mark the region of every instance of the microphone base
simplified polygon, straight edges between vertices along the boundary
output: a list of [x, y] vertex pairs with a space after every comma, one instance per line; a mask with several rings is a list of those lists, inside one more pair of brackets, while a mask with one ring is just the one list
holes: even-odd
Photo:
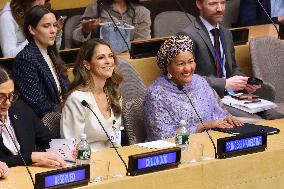
[[280, 39], [284, 39], [284, 24], [279, 24], [279, 31]]

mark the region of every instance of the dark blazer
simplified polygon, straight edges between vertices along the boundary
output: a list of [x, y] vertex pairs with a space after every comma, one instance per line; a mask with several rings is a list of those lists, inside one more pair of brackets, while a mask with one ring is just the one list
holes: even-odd
[[[271, 23], [271, 22], [266, 14], [257, 1], [258, 0], [241, 0], [240, 3], [239, 10], [239, 14], [238, 25], [241, 26], [246, 26], [255, 25], [266, 24]], [[271, 15], [271, 0], [260, 0], [260, 1], [265, 9], [269, 15], [270, 17]], [[277, 18], [273, 18], [273, 22], [277, 22]]]
[[[13, 79], [15, 83], [16, 89], [19, 90], [22, 99], [34, 110], [37, 115], [41, 118], [47, 113], [54, 110], [60, 102], [60, 95], [57, 88], [56, 83], [47, 63], [41, 53], [35, 42], [31, 41], [23, 50], [19, 52], [15, 59], [12, 70]], [[59, 75], [59, 80], [63, 94], [67, 91], [69, 84], [68, 80], [63, 75]]]
[[[206, 28], [198, 16], [194, 22], [182, 31], [177, 34], [188, 35], [194, 42], [194, 50], [196, 66], [196, 73], [202, 76], [204, 76], [209, 83], [215, 90], [221, 98], [224, 96], [225, 85], [226, 81], [224, 78], [217, 78], [217, 75], [215, 65], [215, 59], [213, 46], [211, 42], [209, 34]], [[236, 64], [235, 55], [235, 51], [231, 32], [220, 24], [220, 31], [222, 40], [224, 45], [225, 55], [226, 60], [225, 63], [226, 74], [227, 78], [231, 77], [235, 75], [244, 75], [238, 68]]]
[[[23, 101], [19, 100], [14, 102], [10, 108], [8, 114], [15, 132], [18, 141], [20, 145], [20, 150], [28, 166], [32, 164], [31, 155], [32, 152], [36, 151], [35, 145], [36, 146], [43, 150], [49, 148], [49, 143], [53, 137], [50, 133], [48, 129], [35, 114]], [[15, 166], [24, 165], [23, 161], [19, 155], [12, 155], [10, 151], [4, 146], [2, 135], [0, 137], [0, 161], [6, 162], [9, 167]]]

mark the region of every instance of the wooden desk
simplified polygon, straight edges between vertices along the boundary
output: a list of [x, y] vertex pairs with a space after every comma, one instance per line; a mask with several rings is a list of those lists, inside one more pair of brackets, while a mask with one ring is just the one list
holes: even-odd
[[[277, 32], [275, 28], [272, 24], [267, 24], [263, 25], [260, 25], [244, 27], [245, 28], [249, 28], [249, 40], [256, 37], [265, 36], [272, 36], [277, 38], [278, 36]], [[277, 26], [279, 29], [278, 25]]]
[[[139, 189], [143, 188], [152, 189], [157, 188], [170, 189], [174, 188], [183, 189], [193, 188], [200, 189], [214, 188], [229, 189], [242, 189], [253, 188], [264, 189], [284, 188], [284, 132], [282, 131], [277, 135], [268, 136], [268, 146], [266, 151], [254, 154], [225, 159], [216, 159], [208, 161], [204, 161], [191, 164], [181, 164], [178, 168], [134, 177], [112, 178], [106, 181], [99, 183], [93, 183], [81, 188], [116, 189], [123, 189], [128, 188]], [[10, 174], [7, 179], [0, 180], [0, 187], [4, 186], [12, 188], [32, 188], [32, 184], [24, 167], [16, 167], [10, 169]], [[125, 172], [122, 164], [112, 149], [106, 151], [92, 154], [92, 159], [105, 159], [111, 161], [110, 170], [110, 175], [116, 171]], [[191, 141], [201, 141], [204, 145], [204, 155], [213, 157], [214, 153], [210, 141], [205, 133], [191, 134]], [[134, 146], [120, 148], [119, 151], [122, 155], [123, 159], [127, 160], [128, 155], [149, 151], [145, 148]], [[263, 124], [281, 128], [284, 123], [284, 119], [279, 120], [261, 122]], [[227, 136], [227, 134], [212, 131], [211, 133], [216, 143], [217, 138]], [[47, 168], [31, 167], [31, 171], [33, 175], [38, 172], [49, 170]]]

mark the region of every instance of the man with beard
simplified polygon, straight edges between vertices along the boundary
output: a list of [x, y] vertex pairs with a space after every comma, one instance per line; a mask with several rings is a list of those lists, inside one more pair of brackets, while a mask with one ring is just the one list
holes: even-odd
[[[251, 94], [261, 87], [260, 85], [251, 85], [247, 84], [248, 77], [245, 76], [237, 67], [235, 57], [235, 52], [232, 35], [230, 31], [220, 24], [224, 16], [226, 4], [226, 0], [196, 0], [196, 4], [199, 10], [199, 17], [197, 17], [195, 21], [181, 32], [178, 34], [188, 35], [195, 43], [194, 51], [196, 66], [196, 73], [205, 77], [209, 83], [216, 91], [222, 99], [227, 92], [241, 91], [241, 90]], [[233, 115], [243, 117], [248, 117], [270, 119], [280, 118], [284, 116], [273, 110], [265, 111], [258, 113], [259, 116], [250, 114], [227, 106], [228, 111]]]

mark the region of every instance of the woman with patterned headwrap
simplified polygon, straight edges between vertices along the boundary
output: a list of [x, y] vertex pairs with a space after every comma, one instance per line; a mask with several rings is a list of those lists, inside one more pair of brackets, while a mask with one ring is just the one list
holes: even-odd
[[[179, 125], [180, 120], [185, 120], [187, 124], [187, 130], [192, 133], [201, 132], [205, 129], [218, 128], [229, 128], [235, 126], [241, 126], [242, 122], [227, 114], [219, 105], [212, 89], [204, 78], [198, 75], [194, 74], [196, 64], [194, 60], [193, 47], [193, 42], [188, 36], [180, 35], [178, 36], [174, 36], [165, 41], [158, 52], [157, 57], [157, 63], [162, 73], [153, 83], [146, 92], [144, 108], [144, 112], [146, 123], [147, 137], [148, 141], [168, 138], [174, 136]], [[190, 103], [188, 98], [185, 93], [188, 95], [200, 117], [203, 121], [204, 127], [200, 124], [198, 117]]]

